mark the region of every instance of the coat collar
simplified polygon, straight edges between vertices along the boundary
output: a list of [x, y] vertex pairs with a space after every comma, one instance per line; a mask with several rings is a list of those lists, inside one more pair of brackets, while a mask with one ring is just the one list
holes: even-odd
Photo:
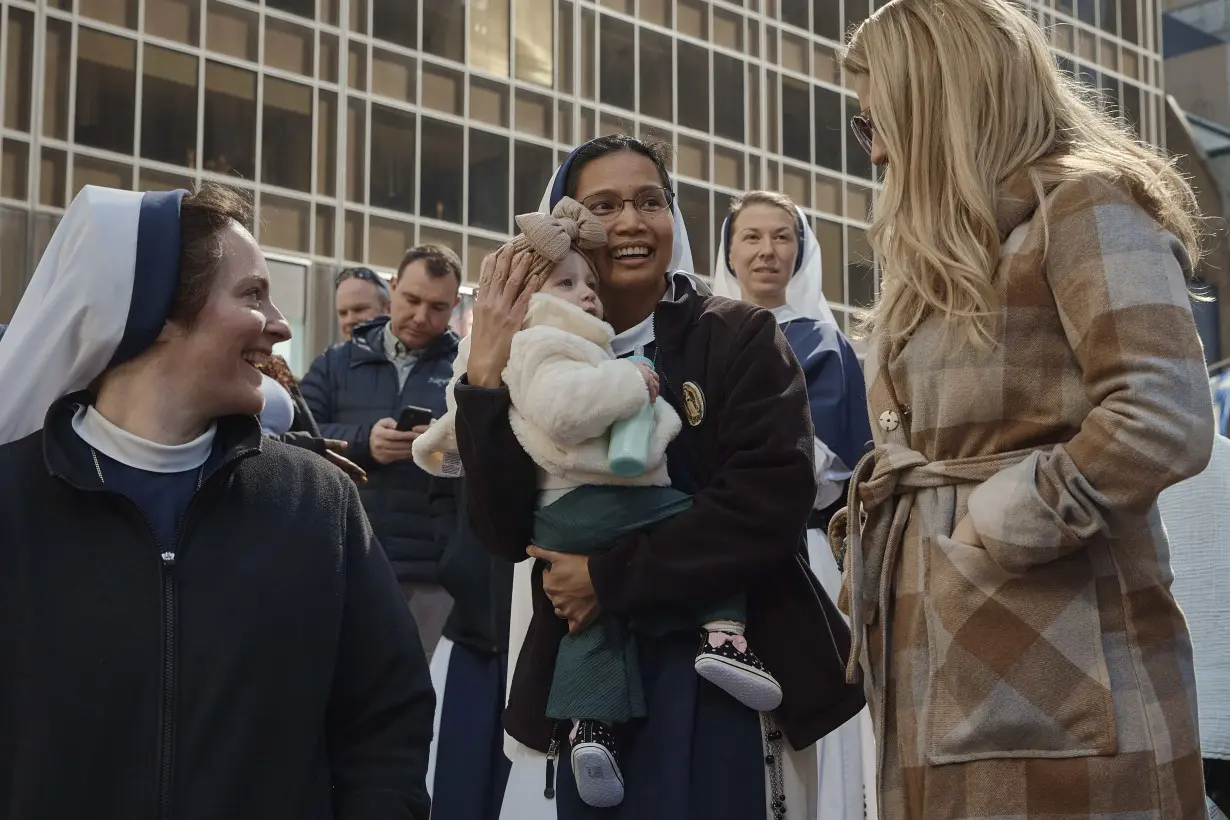
[[[95, 403], [95, 396], [89, 391], [80, 391], [66, 395], [52, 405], [45, 418], [43, 436], [44, 461], [49, 472], [80, 488], [99, 489], [99, 483], [89, 450], [73, 430], [72, 420], [79, 407]], [[213, 458], [208, 464], [215, 465], [205, 478], [241, 459], [261, 452], [262, 438], [261, 429], [257, 417], [237, 415], [218, 419], [214, 450], [222, 458]]]
[[[383, 342], [384, 327], [390, 322], [390, 316], [381, 316], [356, 327], [352, 333], [352, 338], [348, 344], [352, 347], [349, 366], [354, 367], [369, 363], [389, 363]], [[425, 361], [443, 357], [456, 352], [461, 338], [451, 329], [446, 329], [444, 333], [425, 348], [419, 358]]]
[[1032, 217], [1038, 206], [1038, 198], [1033, 184], [1025, 170], [1011, 175], [1001, 184], [996, 201], [996, 221], [1000, 242], [1004, 241], [1014, 229]]

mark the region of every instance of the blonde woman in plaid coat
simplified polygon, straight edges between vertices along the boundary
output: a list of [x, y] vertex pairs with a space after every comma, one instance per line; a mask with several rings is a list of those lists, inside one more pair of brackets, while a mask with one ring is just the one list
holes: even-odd
[[1210, 395], [1186, 290], [1198, 251], [1194, 200], [1185, 182], [1160, 158], [1086, 101], [1056, 68], [1042, 33], [1026, 15], [1004, 0], [892, 0], [853, 33], [844, 61], [864, 108], [853, 126], [885, 175], [870, 235], [884, 272], [882, 295], [870, 317], [869, 406], [877, 447], [854, 470], [848, 512], [834, 520], [832, 544], [844, 552], [845, 590], [855, 640], [849, 674], [862, 675], [876, 727], [880, 817], [913, 819], [1194, 820], [1205, 817], [1191, 650], [1184, 620], [1171, 595], [1168, 549], [1155, 504], [1162, 489], [1202, 470], [1211, 450]]

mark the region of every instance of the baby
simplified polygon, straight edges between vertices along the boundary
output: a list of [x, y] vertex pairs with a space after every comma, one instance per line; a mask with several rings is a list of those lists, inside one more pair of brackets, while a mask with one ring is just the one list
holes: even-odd
[[[615, 331], [604, 321], [596, 271], [590, 252], [607, 244], [602, 223], [575, 200], [564, 198], [551, 215], [536, 213], [516, 217], [523, 234], [514, 240], [514, 249], [532, 252], [531, 270], [551, 271], [531, 301], [524, 327], [514, 335], [503, 379], [511, 394], [510, 423], [522, 446], [539, 467], [539, 507], [535, 515], [534, 544], [547, 550], [572, 554], [595, 554], [692, 506], [690, 497], [671, 488], [666, 465], [666, 446], [681, 431], [680, 417], [667, 401], [657, 401], [659, 382], [653, 367], [643, 362], [617, 359], [610, 350]], [[623, 800], [623, 780], [611, 727], [647, 714], [636, 649], [636, 635], [655, 636], [701, 626], [705, 633], [695, 663], [697, 672], [755, 711], [770, 711], [781, 702], [781, 688], [748, 647], [743, 637], [746, 603], [744, 596], [717, 602], [692, 616], [619, 618], [605, 614], [560, 642], [546, 716], [573, 724], [571, 761], [579, 797], [593, 807], [612, 807]], [[453, 387], [468, 365], [469, 338], [462, 341], [447, 394], [448, 412], [413, 443], [415, 462], [434, 475], [459, 475]], [[654, 423], [645, 471], [633, 477], [616, 476], [607, 465], [611, 426], [642, 411], [648, 402], [653, 406]]]

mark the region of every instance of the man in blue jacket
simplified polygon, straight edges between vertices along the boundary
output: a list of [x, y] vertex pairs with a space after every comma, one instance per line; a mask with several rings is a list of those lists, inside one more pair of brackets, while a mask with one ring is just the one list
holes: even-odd
[[397, 574], [429, 655], [433, 651], [451, 607], [451, 599], [439, 583], [437, 568], [440, 556], [433, 532], [428, 476], [413, 463], [411, 445], [426, 426], [398, 432], [396, 422], [406, 406], [422, 407], [438, 417], [445, 412], [445, 392], [460, 339], [448, 326], [461, 283], [460, 259], [449, 248], [424, 244], [407, 251], [393, 284], [390, 314], [354, 327], [351, 339], [330, 348], [317, 358], [300, 384], [302, 393], [324, 437], [348, 441], [347, 457], [366, 469], [369, 481], [359, 490], [369, 519]]

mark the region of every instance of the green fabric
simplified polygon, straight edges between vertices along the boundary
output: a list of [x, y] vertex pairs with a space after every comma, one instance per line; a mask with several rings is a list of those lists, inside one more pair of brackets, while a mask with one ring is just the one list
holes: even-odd
[[[546, 716], [560, 720], [587, 718], [619, 723], [647, 715], [636, 647], [636, 633], [657, 637], [670, 632], [692, 630], [713, 619], [745, 621], [745, 595], [741, 595], [703, 613], [681, 611], [627, 619], [602, 614], [587, 629], [567, 635], [560, 643]], [[692, 507], [689, 495], [667, 487], [635, 487], [588, 485], [572, 491], [536, 513], [533, 541], [538, 547], [562, 553], [591, 555], [613, 547], [619, 541]]]

